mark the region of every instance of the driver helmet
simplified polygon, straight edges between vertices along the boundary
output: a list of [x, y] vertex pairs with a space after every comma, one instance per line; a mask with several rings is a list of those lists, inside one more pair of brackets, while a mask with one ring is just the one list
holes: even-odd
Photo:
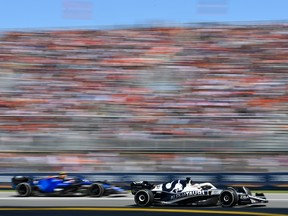
[[67, 178], [67, 173], [65, 172], [60, 172], [59, 174], [59, 178], [63, 179]]
[[186, 180], [187, 184], [188, 184], [192, 185], [193, 183], [192, 179], [189, 177], [187, 177]]

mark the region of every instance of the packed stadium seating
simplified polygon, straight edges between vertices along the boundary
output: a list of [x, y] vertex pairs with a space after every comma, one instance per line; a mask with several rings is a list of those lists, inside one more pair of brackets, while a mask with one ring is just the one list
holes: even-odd
[[220, 151], [226, 148], [236, 151], [262, 148], [269, 150], [287, 151], [287, 107], [288, 97], [287, 93], [288, 75], [287, 71], [288, 37], [288, 26], [285, 22], [280, 24], [242, 25], [190, 25], [178, 27], [153, 27], [101, 30], [35, 30], [2, 32], [0, 40], [0, 104], [1, 122], [0, 129], [2, 150], [42, 150], [46, 148], [61, 150], [85, 150], [90, 151], [108, 148], [136, 149], [140, 147], [148, 149], [180, 149], [209, 151]]

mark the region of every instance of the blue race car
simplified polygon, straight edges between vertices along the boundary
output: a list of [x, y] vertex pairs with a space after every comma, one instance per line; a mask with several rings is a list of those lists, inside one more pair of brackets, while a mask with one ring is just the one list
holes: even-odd
[[114, 194], [123, 195], [127, 193], [123, 188], [117, 187], [112, 184], [105, 181], [91, 181], [79, 176], [71, 178], [63, 179], [56, 177], [45, 177], [41, 178], [26, 176], [14, 176], [12, 179], [12, 187], [17, 191], [18, 195], [22, 197], [35, 196], [90, 196], [97, 197], [113, 195]]

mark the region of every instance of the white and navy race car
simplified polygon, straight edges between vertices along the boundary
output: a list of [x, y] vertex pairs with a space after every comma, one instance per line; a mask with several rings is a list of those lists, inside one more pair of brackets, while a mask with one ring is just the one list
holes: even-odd
[[186, 178], [186, 180], [181, 180], [181, 179], [156, 185], [151, 184], [147, 181], [131, 182], [131, 192], [134, 196], [135, 204], [141, 207], [156, 205], [175, 205], [210, 206], [215, 206], [220, 205], [223, 207], [232, 207], [236, 205], [254, 205], [258, 204], [265, 205], [268, 201], [263, 193], [257, 193], [253, 196], [248, 188], [244, 187], [235, 188], [229, 187], [225, 189], [220, 189], [216, 188], [213, 184], [209, 183], [193, 183], [190, 178]]

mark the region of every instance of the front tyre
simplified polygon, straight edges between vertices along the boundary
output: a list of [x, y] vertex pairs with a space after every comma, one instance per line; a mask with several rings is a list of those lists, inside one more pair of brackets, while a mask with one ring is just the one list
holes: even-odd
[[153, 202], [154, 198], [154, 197], [153, 193], [149, 190], [140, 190], [135, 194], [134, 199], [135, 203], [139, 206], [142, 207], [151, 206]]
[[219, 198], [220, 204], [221, 202], [222, 207], [232, 207], [236, 205], [238, 201], [237, 193], [233, 190], [229, 189], [227, 190], [223, 190], [220, 195]]
[[19, 196], [23, 197], [27, 197], [31, 195], [32, 193], [32, 189], [30, 185], [31, 184], [25, 183], [21, 183], [17, 185], [16, 190], [19, 195]]
[[96, 197], [100, 197], [103, 196], [105, 190], [102, 184], [95, 183], [91, 185], [89, 189], [89, 192], [90, 196]]

